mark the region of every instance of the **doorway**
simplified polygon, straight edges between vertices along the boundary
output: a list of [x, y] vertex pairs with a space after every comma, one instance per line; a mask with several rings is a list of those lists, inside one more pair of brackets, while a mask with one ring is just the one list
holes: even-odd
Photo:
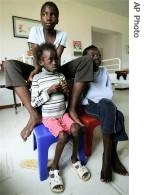
[[99, 48], [102, 55], [102, 59], [104, 60], [108, 59], [119, 58], [122, 60], [122, 35], [121, 33], [108, 30], [98, 28], [94, 27], [92, 27], [92, 44], [98, 47]]

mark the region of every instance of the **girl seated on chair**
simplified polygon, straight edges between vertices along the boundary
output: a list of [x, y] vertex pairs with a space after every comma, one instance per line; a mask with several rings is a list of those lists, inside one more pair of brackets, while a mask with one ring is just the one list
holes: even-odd
[[58, 71], [58, 58], [56, 49], [54, 45], [49, 43], [44, 43], [39, 46], [36, 51], [37, 61], [43, 66], [42, 71], [34, 76], [33, 78], [31, 90], [31, 104], [34, 108], [42, 106], [42, 121], [45, 126], [49, 129], [52, 134], [56, 137], [58, 136], [58, 140], [56, 148], [55, 155], [51, 169], [49, 173], [49, 179], [48, 177], [50, 187], [53, 192], [63, 192], [64, 188], [63, 180], [59, 174], [59, 162], [63, 149], [68, 140], [69, 136], [72, 136], [73, 144], [73, 149], [71, 158], [72, 164], [79, 177], [85, 181], [89, 180], [91, 175], [88, 169], [84, 165], [83, 167], [77, 157], [78, 145], [78, 134], [80, 127], [80, 125], [74, 122], [70, 117], [68, 113], [66, 113], [66, 107], [64, 95], [67, 91], [67, 84], [64, 75]]
[[107, 69], [103, 67], [100, 67], [101, 63], [101, 55], [99, 50], [96, 46], [92, 45], [91, 45], [83, 50], [83, 55], [88, 55], [93, 59], [94, 65], [94, 81], [90, 82], [87, 84], [87, 88], [85, 88], [85, 92], [83, 95], [82, 104], [85, 111], [88, 115], [93, 116], [99, 119], [101, 124], [102, 135], [103, 141], [103, 149], [102, 166], [100, 178], [102, 182], [111, 182], [112, 180], [112, 171], [122, 175], [127, 176], [129, 173], [121, 162], [118, 155], [117, 149], [117, 145], [119, 141], [123, 141], [128, 140], [128, 137], [125, 131], [124, 121], [124, 117], [122, 112], [118, 110], [116, 106], [112, 101], [113, 94], [111, 82], [108, 73]]

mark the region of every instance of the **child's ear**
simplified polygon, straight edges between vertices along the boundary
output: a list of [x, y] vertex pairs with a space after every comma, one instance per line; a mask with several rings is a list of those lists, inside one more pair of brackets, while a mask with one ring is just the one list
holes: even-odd
[[43, 60], [40, 60], [39, 62], [40, 66], [43, 66], [44, 62], [43, 64]]
[[59, 22], [59, 19], [58, 18], [56, 24], [60, 23]]

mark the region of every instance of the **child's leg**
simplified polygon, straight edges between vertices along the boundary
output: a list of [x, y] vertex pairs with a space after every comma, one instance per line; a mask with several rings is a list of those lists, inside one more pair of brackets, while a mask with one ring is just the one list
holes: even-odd
[[122, 164], [118, 156], [117, 151], [117, 142], [114, 142], [112, 138], [112, 135], [106, 134], [103, 133], [103, 144], [104, 148], [103, 157], [102, 165], [101, 176], [101, 180], [104, 182], [110, 182], [112, 179], [112, 170], [113, 168], [114, 172], [118, 173], [122, 175], [128, 175], [128, 171], [126, 169]]
[[79, 134], [80, 126], [77, 124], [75, 123], [71, 126], [71, 130], [73, 142], [73, 149], [71, 159], [75, 172], [76, 171], [80, 178], [84, 180], [85, 181], [89, 180], [91, 176], [90, 172], [89, 171], [86, 167], [87, 166], [82, 166], [80, 161], [78, 160], [77, 155], [78, 150], [79, 138]]
[[69, 104], [70, 104], [69, 107], [69, 113], [72, 119], [77, 123], [83, 126], [82, 122], [80, 120], [76, 111], [76, 107], [77, 107], [80, 100], [80, 98], [85, 86], [85, 82], [74, 82], [71, 96]]
[[56, 148], [55, 154], [52, 166], [51, 167], [53, 170], [58, 169], [59, 169], [59, 161], [65, 145], [67, 142], [68, 138], [68, 134], [63, 132], [62, 131], [59, 135], [59, 138], [57, 143]]
[[[85, 109], [88, 114], [98, 116], [98, 118], [100, 118], [102, 130], [103, 138], [103, 145], [104, 149], [103, 156], [102, 165], [101, 176], [101, 180], [105, 182], [110, 182], [112, 179], [112, 167], [115, 172], [120, 173], [126, 175], [128, 173], [124, 167], [121, 163], [118, 157], [117, 150], [117, 143], [114, 143], [113, 139], [116, 137], [117, 128], [118, 125], [116, 125], [116, 129], [114, 129], [115, 124], [117, 124], [118, 124], [117, 121], [120, 114], [120, 112], [118, 116], [116, 113], [117, 111], [115, 106], [111, 101], [104, 99], [103, 99], [97, 104], [91, 102]], [[120, 125], [121, 124], [122, 126], [123, 121], [123, 117], [121, 115], [121, 119], [122, 119], [119, 124]], [[119, 128], [124, 129], [124, 126], [121, 127], [121, 125]], [[123, 136], [124, 140], [127, 140], [126, 137]]]
[[119, 156], [118, 158], [117, 147], [118, 141], [123, 141], [128, 140], [128, 137], [125, 131], [124, 118], [124, 116], [122, 112], [118, 110], [117, 109], [116, 118], [116, 123], [115, 128], [118, 133], [114, 134], [113, 139], [114, 137], [113, 141], [112, 150], [112, 167], [114, 171], [122, 175], [128, 175], [128, 171], [126, 169], [122, 164], [120, 161]]
[[64, 188], [63, 180], [59, 173], [59, 161], [65, 145], [66, 144], [68, 140], [68, 136], [69, 136], [67, 133], [61, 132], [59, 133], [59, 137], [56, 147], [54, 159], [50, 169], [49, 176], [49, 181], [50, 187], [53, 192], [61, 192], [65, 189]]
[[126, 169], [121, 162], [118, 156], [117, 149], [117, 143], [119, 142], [113, 142], [112, 149], [112, 156], [111, 160], [112, 164], [112, 169], [113, 167], [114, 172], [118, 173], [122, 175], [129, 175], [128, 171]]
[[7, 60], [9, 61], [5, 61], [5, 75], [6, 87], [11, 88], [9, 89], [14, 88], [14, 89], [24, 105], [28, 111], [30, 115], [29, 121], [28, 122], [24, 129], [21, 131], [21, 135], [24, 141], [26, 141], [27, 138], [31, 133], [35, 125], [41, 122], [41, 117], [39, 113], [31, 106], [31, 102], [30, 95], [29, 91], [27, 87], [26, 81], [28, 78], [31, 72], [34, 68], [33, 66], [29, 65], [19, 61], [13, 60]]
[[20, 98], [22, 102], [28, 111], [30, 115], [30, 116], [29, 120], [27, 124], [23, 129], [21, 132], [21, 136], [25, 142], [30, 135], [35, 125], [41, 122], [41, 116], [36, 109], [31, 106], [31, 101], [30, 94], [28, 88], [24, 86], [19, 86], [21, 87], [16, 87], [14, 88], [17, 94]]
[[91, 58], [91, 57], [86, 55], [71, 61], [67, 63], [60, 67], [60, 71], [64, 74], [67, 80], [68, 80], [73, 78], [74, 80], [72, 95], [70, 99], [69, 106], [69, 113], [72, 119], [76, 122], [81, 125], [83, 125], [80, 120], [76, 111], [76, 108], [80, 99], [82, 93], [83, 93], [86, 82], [94, 81], [93, 80], [93, 62]]
[[112, 135], [106, 134], [103, 133], [103, 148], [104, 146], [103, 153], [102, 165], [101, 176], [101, 180], [104, 182], [110, 182], [112, 179], [112, 168], [111, 161], [112, 155], [111, 157], [112, 153]]
[[80, 126], [78, 124], [74, 123], [71, 127], [71, 131], [72, 135], [73, 145], [72, 156], [71, 157], [72, 163], [74, 163], [78, 161], [77, 154], [78, 150], [79, 138], [79, 132]]

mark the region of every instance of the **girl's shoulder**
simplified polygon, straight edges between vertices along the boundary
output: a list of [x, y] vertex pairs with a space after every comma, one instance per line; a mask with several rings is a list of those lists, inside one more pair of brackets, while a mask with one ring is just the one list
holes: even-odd
[[38, 25], [34, 26], [29, 30], [34, 33], [35, 31], [36, 33], [41, 32], [39, 33], [43, 32], [43, 28], [42, 25]]
[[57, 30], [56, 28], [56, 35], [59, 36], [67, 36], [67, 33], [65, 31]]

